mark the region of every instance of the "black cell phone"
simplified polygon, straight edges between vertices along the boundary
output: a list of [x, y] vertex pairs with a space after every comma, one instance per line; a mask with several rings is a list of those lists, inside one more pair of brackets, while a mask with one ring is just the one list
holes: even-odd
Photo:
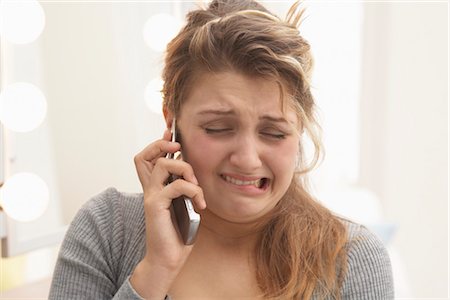
[[[194, 209], [191, 199], [183, 195], [177, 198], [172, 200], [172, 211], [175, 216], [175, 221], [176, 219], [179, 234], [185, 245], [190, 245], [194, 243], [196, 237], [200, 222], [200, 216]], [[176, 121], [174, 117], [171, 128], [172, 134], [172, 142], [178, 141], [177, 138]], [[169, 184], [180, 177], [175, 175], [170, 175], [168, 181]], [[167, 153], [166, 157], [171, 159], [175, 159], [175, 153]]]

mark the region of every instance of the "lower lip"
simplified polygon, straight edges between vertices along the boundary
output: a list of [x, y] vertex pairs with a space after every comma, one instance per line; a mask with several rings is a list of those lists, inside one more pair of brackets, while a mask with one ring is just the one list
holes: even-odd
[[240, 185], [234, 184], [226, 180], [221, 176], [220, 175], [221, 180], [227, 184], [227, 186], [231, 187], [236, 190], [242, 193], [250, 195], [259, 195], [264, 194], [267, 190], [268, 185], [267, 183], [262, 187], [264, 188], [259, 188], [254, 185]]

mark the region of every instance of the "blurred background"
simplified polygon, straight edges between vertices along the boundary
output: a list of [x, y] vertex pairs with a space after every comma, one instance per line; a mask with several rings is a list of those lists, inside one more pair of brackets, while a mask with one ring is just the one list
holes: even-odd
[[[79, 208], [94, 195], [111, 186], [127, 192], [141, 192], [134, 168], [133, 157], [150, 142], [161, 137], [165, 126], [161, 112], [161, 75], [165, 45], [183, 25], [186, 12], [204, 3], [191, 1], [16, 1], [0, 0], [0, 232], [1, 236], [0, 299], [45, 299], [59, 246], [68, 225]], [[313, 92], [318, 105], [326, 154], [323, 164], [312, 174], [313, 190], [318, 199], [337, 213], [364, 224], [379, 236], [391, 255], [397, 299], [449, 299], [448, 121], [448, 1], [303, 1], [307, 13], [299, 31], [311, 44], [316, 63], [313, 81]], [[293, 1], [261, 1], [270, 10], [283, 19]]]

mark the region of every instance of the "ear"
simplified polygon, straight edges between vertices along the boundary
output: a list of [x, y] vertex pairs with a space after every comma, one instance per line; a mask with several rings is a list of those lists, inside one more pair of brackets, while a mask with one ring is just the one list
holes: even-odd
[[163, 114], [166, 122], [166, 126], [170, 131], [172, 124], [172, 123], [174, 116], [173, 112], [166, 107], [164, 105], [163, 110]]

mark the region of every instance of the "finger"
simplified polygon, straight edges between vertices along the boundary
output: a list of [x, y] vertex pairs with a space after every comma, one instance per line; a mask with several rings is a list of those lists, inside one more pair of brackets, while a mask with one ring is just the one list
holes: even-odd
[[147, 185], [149, 185], [151, 173], [155, 163], [157, 159], [164, 156], [168, 152], [172, 151], [177, 152], [177, 146], [167, 145], [167, 141], [171, 141], [171, 134], [170, 130], [166, 129], [163, 134], [163, 139], [150, 144], [134, 157], [134, 160], [139, 179], [145, 191]]
[[171, 199], [175, 199], [181, 196], [187, 197], [191, 199], [196, 209], [202, 210], [206, 208], [206, 201], [205, 201], [202, 189], [197, 185], [182, 179], [178, 179], [166, 186], [164, 190], [165, 197]]
[[183, 161], [164, 158], [159, 158], [155, 164], [152, 174], [151, 184], [160, 185], [164, 185], [171, 174], [182, 178], [198, 186], [198, 181], [194, 173], [192, 166], [188, 163]]
[[168, 153], [174, 153], [180, 150], [181, 145], [177, 142], [173, 142], [165, 140], [159, 140], [152, 143], [146, 147], [137, 155], [136, 155], [138, 159], [152, 162], [159, 158], [164, 156]]
[[134, 161], [138, 175], [142, 185], [147, 185], [149, 181], [150, 176], [157, 159], [162, 157], [168, 152], [177, 152], [180, 146], [178, 143], [174, 143], [162, 140], [160, 140], [151, 144], [138, 154], [134, 157]]

